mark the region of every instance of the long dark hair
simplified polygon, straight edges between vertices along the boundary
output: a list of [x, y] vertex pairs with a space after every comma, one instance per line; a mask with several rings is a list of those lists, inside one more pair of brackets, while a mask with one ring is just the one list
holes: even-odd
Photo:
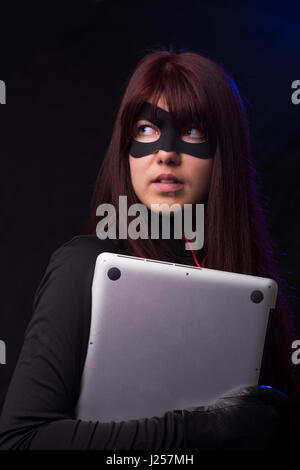
[[[87, 233], [96, 235], [96, 226], [99, 219], [96, 215], [96, 208], [101, 203], [113, 203], [118, 216], [118, 207], [119, 195], [127, 195], [128, 205], [139, 202], [131, 183], [128, 156], [135, 115], [142, 103], [151, 97], [153, 111], [155, 111], [159, 97], [163, 94], [175, 122], [198, 122], [200, 114], [205, 127], [213, 154], [213, 166], [209, 194], [205, 210], [205, 238], [204, 249], [206, 256], [206, 268], [270, 277], [277, 281], [279, 288], [277, 305], [271, 328], [271, 340], [267, 358], [264, 382], [285, 392], [299, 402], [300, 390], [295, 376], [298, 372], [291, 362], [291, 344], [295, 336], [292, 326], [292, 318], [286, 297], [283, 293], [283, 284], [277, 274], [278, 268], [274, 255], [274, 248], [270, 240], [268, 229], [259, 198], [251, 154], [248, 124], [243, 103], [234, 82], [225, 69], [208, 57], [195, 52], [175, 52], [163, 49], [148, 52], [138, 65], [130, 78], [117, 115], [110, 144], [98, 175], [92, 201]], [[136, 256], [147, 257], [163, 260], [167, 259], [165, 245], [154, 244], [151, 238], [135, 240], [128, 238], [122, 241], [129, 254]]]

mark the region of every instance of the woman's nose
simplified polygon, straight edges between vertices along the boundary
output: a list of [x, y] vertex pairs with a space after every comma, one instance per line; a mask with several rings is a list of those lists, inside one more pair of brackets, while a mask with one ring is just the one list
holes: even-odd
[[169, 151], [159, 150], [156, 152], [156, 155], [158, 163], [173, 164], [179, 164], [181, 159], [180, 154], [174, 151]]

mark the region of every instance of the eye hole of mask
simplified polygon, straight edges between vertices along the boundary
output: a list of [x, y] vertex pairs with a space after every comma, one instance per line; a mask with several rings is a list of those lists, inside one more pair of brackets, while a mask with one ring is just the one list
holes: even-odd
[[[140, 120], [135, 123], [133, 134], [133, 137], [136, 141], [146, 143], [154, 142], [158, 140], [161, 136], [161, 132], [158, 126], [149, 121], [145, 120]], [[196, 125], [192, 125], [187, 126], [181, 131], [180, 136], [180, 140], [190, 143], [196, 143], [203, 142], [207, 140], [207, 138], [203, 129], [202, 126]]]

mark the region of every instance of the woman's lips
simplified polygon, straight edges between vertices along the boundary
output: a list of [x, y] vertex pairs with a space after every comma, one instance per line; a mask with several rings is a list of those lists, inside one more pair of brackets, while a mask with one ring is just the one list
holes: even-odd
[[152, 183], [157, 190], [161, 192], [168, 192], [172, 191], [172, 192], [181, 190], [184, 186], [184, 183], [166, 183], [154, 182]]

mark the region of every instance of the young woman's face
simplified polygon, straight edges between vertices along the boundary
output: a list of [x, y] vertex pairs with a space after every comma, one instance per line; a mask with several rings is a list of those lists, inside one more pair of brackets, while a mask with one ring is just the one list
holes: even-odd
[[[160, 150], [156, 152], [139, 158], [136, 158], [129, 154], [129, 162], [132, 185], [139, 200], [151, 210], [151, 204], [160, 204], [165, 203], [169, 206], [177, 202], [183, 208], [184, 204], [204, 203], [207, 197], [209, 190], [212, 167], [212, 158], [198, 158], [191, 155], [172, 151]], [[160, 132], [159, 128], [149, 121], [143, 119], [136, 122], [134, 134], [135, 139], [141, 142], [153, 142], [159, 138]], [[201, 129], [193, 128], [189, 128], [181, 138], [186, 142], [195, 143], [202, 142], [206, 140]], [[181, 184], [163, 183], [154, 182], [160, 174], [174, 175]], [[168, 107], [162, 95], [158, 102], [158, 106], [168, 112]], [[153, 101], [148, 100], [149, 104]]]

